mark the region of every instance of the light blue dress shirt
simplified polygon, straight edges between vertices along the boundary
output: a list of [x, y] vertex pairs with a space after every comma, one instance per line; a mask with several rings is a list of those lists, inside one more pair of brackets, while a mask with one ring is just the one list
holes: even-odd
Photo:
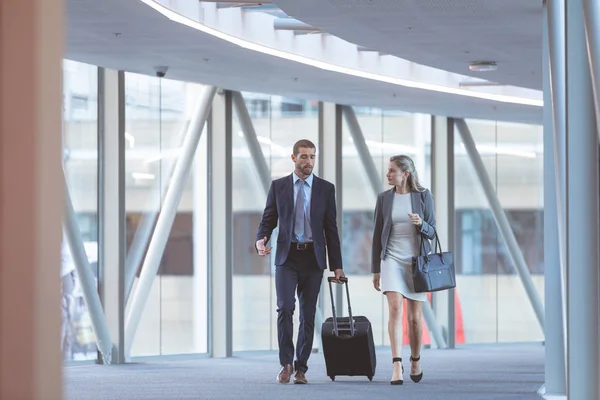
[[[304, 231], [304, 237], [300, 238], [296, 237], [294, 232], [294, 241], [300, 243], [308, 242], [312, 242], [312, 233], [310, 225], [310, 203], [312, 192], [313, 179], [314, 175], [311, 173], [305, 180], [306, 184], [302, 184], [304, 191], [304, 209], [308, 224], [306, 233]], [[301, 179], [293, 172], [294, 182], [294, 210], [299, 188], [297, 181]]]

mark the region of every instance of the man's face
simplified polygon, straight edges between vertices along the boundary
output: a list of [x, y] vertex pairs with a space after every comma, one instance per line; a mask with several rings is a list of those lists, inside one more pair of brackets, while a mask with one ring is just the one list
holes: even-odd
[[295, 165], [295, 171], [300, 175], [307, 176], [311, 174], [314, 166], [315, 162], [316, 149], [312, 148], [300, 147], [297, 155], [292, 155], [292, 160]]

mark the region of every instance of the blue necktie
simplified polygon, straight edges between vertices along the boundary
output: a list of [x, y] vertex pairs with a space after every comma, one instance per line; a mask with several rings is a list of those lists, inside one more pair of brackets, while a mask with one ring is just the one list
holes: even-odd
[[294, 227], [294, 233], [297, 238], [298, 242], [304, 242], [305, 226], [306, 217], [305, 219], [304, 193], [304, 187], [305, 181], [301, 179], [297, 179], [298, 190], [296, 200], [295, 210]]

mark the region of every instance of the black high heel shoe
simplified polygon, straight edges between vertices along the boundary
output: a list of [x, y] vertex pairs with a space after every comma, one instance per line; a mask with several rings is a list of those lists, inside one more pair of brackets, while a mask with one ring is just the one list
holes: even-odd
[[[401, 364], [401, 373], [403, 374], [404, 371], [402, 363], [402, 358], [398, 357], [394, 357], [396, 358], [393, 358], [393, 363], [396, 362], [400, 362]], [[398, 379], [400, 380], [394, 380], [390, 381], [390, 384], [393, 385], [402, 385], [403, 383], [403, 379]]]
[[[421, 373], [418, 375], [410, 375], [411, 380], [416, 383], [420, 382], [423, 376], [423, 371], [421, 367]], [[420, 356], [416, 357], [418, 358], [413, 358], [411, 355], [410, 360], [412, 362], [416, 362], [420, 361]]]

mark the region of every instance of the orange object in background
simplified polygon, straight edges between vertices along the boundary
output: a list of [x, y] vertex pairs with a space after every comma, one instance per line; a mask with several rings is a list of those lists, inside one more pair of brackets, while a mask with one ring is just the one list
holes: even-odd
[[[458, 295], [455, 289], [455, 324], [456, 344], [461, 344], [465, 343], [465, 339], [462, 312]], [[403, 345], [409, 345], [408, 331], [407, 310], [406, 298], [403, 302]], [[422, 344], [431, 344], [431, 338], [425, 323], [423, 320], [423, 325]], [[431, 293], [428, 293], [428, 300], [431, 301]]]

